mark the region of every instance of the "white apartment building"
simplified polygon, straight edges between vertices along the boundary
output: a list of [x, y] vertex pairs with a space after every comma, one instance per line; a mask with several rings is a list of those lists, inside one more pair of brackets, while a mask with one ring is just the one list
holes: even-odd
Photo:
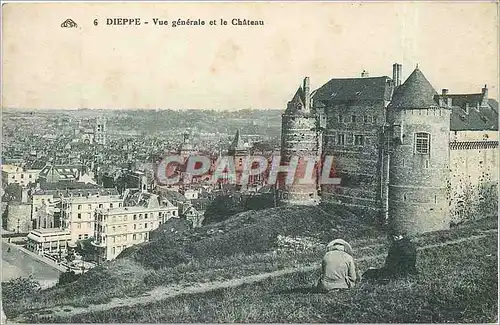
[[97, 248], [98, 261], [109, 260], [116, 258], [124, 249], [133, 245], [148, 241], [150, 232], [169, 219], [173, 217], [178, 217], [178, 208], [170, 204], [163, 206], [159, 205], [157, 195], [153, 195], [148, 193], [142, 193], [146, 198], [142, 205], [129, 206], [105, 209], [97, 209], [95, 221], [94, 244]]
[[69, 229], [71, 236], [71, 240], [70, 244], [73, 245], [79, 240], [90, 238], [94, 235], [95, 221], [95, 213], [97, 209], [110, 209], [122, 207], [123, 203], [123, 199], [118, 193], [116, 189], [86, 189], [84, 190], [73, 190], [66, 195], [61, 196], [61, 225], [63, 229]]

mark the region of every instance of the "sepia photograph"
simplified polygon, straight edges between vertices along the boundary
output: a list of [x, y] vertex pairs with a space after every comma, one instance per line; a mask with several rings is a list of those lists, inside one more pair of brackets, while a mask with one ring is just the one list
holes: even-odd
[[1, 324], [41, 323], [498, 323], [498, 199], [499, 1], [234, 1], [84, 2], [1, 1]]

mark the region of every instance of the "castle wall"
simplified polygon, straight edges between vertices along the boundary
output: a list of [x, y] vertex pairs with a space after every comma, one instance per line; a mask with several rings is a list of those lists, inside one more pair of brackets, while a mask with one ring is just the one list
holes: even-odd
[[[380, 208], [381, 174], [380, 168], [381, 164], [380, 148], [381, 148], [382, 127], [385, 121], [385, 102], [366, 101], [366, 102], [343, 103], [331, 104], [326, 107], [326, 127], [323, 137], [323, 153], [334, 157], [334, 166], [337, 176], [341, 178], [341, 186], [327, 185], [321, 185], [322, 199], [329, 202], [338, 203], [349, 206], [369, 209], [378, 212]], [[359, 136], [362, 136], [362, 143], [359, 143]], [[356, 144], [356, 136], [358, 136], [358, 141]], [[343, 142], [339, 137], [343, 137]]]
[[[489, 142], [454, 142], [450, 143], [450, 181], [449, 185], [451, 193], [450, 207], [451, 223], [457, 223], [478, 219], [498, 214], [498, 142], [495, 143]], [[466, 138], [467, 134], [462, 134], [462, 138]], [[495, 135], [491, 135], [490, 139], [497, 137]]]
[[498, 131], [484, 130], [486, 131], [451, 131], [450, 134], [450, 141], [486, 141], [491, 140], [498, 141]]
[[[449, 202], [448, 184], [449, 172], [449, 132], [450, 110], [441, 108], [402, 110], [390, 114], [389, 124], [401, 125], [400, 131], [395, 131], [393, 135], [393, 144], [391, 149], [389, 166], [390, 170], [389, 189], [389, 221], [392, 229], [397, 231], [412, 234], [444, 229], [449, 228], [450, 221], [448, 208]], [[422, 132], [430, 134], [430, 145], [428, 154], [423, 154], [416, 152], [416, 142], [415, 135]]]

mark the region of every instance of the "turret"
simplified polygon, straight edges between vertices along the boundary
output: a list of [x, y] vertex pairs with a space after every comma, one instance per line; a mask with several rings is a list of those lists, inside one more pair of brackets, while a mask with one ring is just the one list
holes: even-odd
[[307, 159], [313, 159], [319, 156], [319, 138], [317, 133], [316, 116], [312, 112], [310, 108], [310, 80], [307, 76], [303, 81], [302, 86], [298, 88], [291, 101], [288, 102], [287, 108], [282, 116], [282, 124], [281, 165], [292, 165], [296, 158], [298, 162], [296, 170], [296, 181], [291, 184], [286, 184], [282, 178], [278, 180], [278, 186], [282, 195], [280, 201], [286, 204], [304, 204], [309, 205], [318, 203], [317, 185], [314, 181], [316, 174], [312, 175], [313, 182], [306, 184], [299, 184], [298, 179], [304, 174], [307, 167]]
[[449, 228], [450, 222], [449, 218], [447, 188], [449, 172], [449, 158], [450, 108], [446, 99], [448, 93], [444, 90], [440, 97], [418, 67], [401, 86], [397, 88], [389, 105], [387, 119], [392, 128], [389, 162], [389, 195], [388, 204], [390, 226], [395, 232], [414, 234]]

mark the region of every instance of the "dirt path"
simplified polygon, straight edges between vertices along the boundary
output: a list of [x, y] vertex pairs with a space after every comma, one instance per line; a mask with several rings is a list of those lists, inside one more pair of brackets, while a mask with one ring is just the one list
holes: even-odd
[[[39, 311], [38, 312], [43, 321], [43, 315], [52, 316], [68, 317], [84, 313], [103, 311], [118, 307], [131, 306], [150, 303], [174, 297], [183, 294], [190, 294], [201, 293], [224, 288], [229, 288], [262, 281], [269, 278], [277, 277], [292, 273], [312, 271], [320, 267], [320, 263], [315, 263], [276, 271], [243, 277], [235, 279], [196, 284], [187, 286], [173, 285], [166, 287], [157, 287], [140, 296], [121, 298], [113, 298], [109, 303], [87, 306], [89, 307], [57, 306]], [[422, 250], [456, 244], [486, 237], [492, 234], [497, 233], [497, 229], [483, 230], [481, 234], [472, 236], [435, 244], [426, 245], [416, 248]], [[385, 257], [384, 253], [379, 255], [357, 258], [357, 262], [381, 258]], [[25, 320], [22, 316], [9, 322], [24, 322]]]

